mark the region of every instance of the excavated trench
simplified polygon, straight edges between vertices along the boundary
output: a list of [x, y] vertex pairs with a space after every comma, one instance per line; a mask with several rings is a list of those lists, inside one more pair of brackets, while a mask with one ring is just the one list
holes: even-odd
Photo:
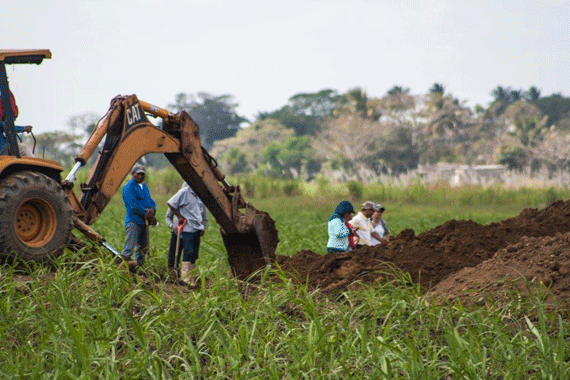
[[555, 202], [543, 209], [524, 209], [518, 216], [495, 223], [481, 225], [472, 221], [450, 220], [439, 226], [416, 235], [413, 230], [404, 230], [386, 244], [373, 247], [366, 247], [341, 254], [327, 254], [322, 256], [308, 250], [303, 250], [291, 256], [278, 256], [277, 261], [286, 274], [294, 281], [327, 291], [341, 290], [359, 283], [370, 283], [388, 280], [389, 268], [394, 267], [409, 275], [413, 282], [421, 285], [423, 290], [435, 296], [466, 301], [480, 300], [488, 296], [500, 299], [517, 284], [520, 289], [524, 289], [528, 283], [541, 283], [549, 289], [549, 298], [568, 303], [570, 299], [570, 200]]

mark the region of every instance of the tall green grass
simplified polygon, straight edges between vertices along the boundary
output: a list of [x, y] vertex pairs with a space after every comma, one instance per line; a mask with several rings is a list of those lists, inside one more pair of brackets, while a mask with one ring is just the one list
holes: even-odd
[[153, 379], [176, 378], [294, 379], [303, 378], [437, 379], [442, 378], [490, 379], [567, 378], [570, 374], [570, 346], [566, 338], [570, 333], [565, 315], [548, 315], [539, 300], [532, 305], [514, 301], [507, 305], [495, 308], [465, 308], [460, 305], [440, 305], [428, 302], [405, 276], [391, 283], [362, 286], [358, 290], [347, 291], [333, 298], [290, 283], [262, 282], [255, 290], [245, 293], [242, 285], [227, 276], [212, 280], [208, 287], [193, 291], [172, 285], [152, 276], [152, 267], [145, 270], [152, 280], [142, 281], [106, 260], [104, 255], [84, 262], [71, 254], [57, 261], [57, 271], [54, 275], [38, 267], [24, 281], [10, 269], [3, 269], [0, 290], [0, 331], [4, 338], [0, 344], [0, 375], [4, 378], [136, 378]]
[[[386, 379], [567, 379], [570, 375], [570, 350], [568, 312], [547, 310], [541, 297], [527, 299], [521, 294], [513, 294], [510, 303], [488, 307], [437, 303], [426, 297], [403, 274], [391, 282], [355, 286], [333, 297], [293, 284], [284, 277], [277, 283], [264, 277], [260, 284], [249, 286], [232, 278], [217, 224], [212, 219], [203, 238], [198, 263], [200, 286], [195, 290], [174, 284], [167, 277], [166, 260], [170, 233], [163, 222], [168, 196], [154, 184], [162, 183], [159, 173], [149, 173], [149, 184], [157, 202], [160, 225], [151, 229], [151, 252], [139, 276], [130, 274], [106, 251], [65, 252], [51, 267], [37, 265], [0, 267], [0, 378], [73, 378], [170, 379], [174, 378], [249, 379], [321, 379], [355, 378]], [[311, 185], [298, 184], [298, 193], [285, 194], [284, 183], [276, 181], [264, 185], [276, 194], [256, 191], [246, 199], [275, 218], [280, 238], [278, 254], [291, 255], [304, 248], [324, 253], [327, 219], [340, 199], [350, 198], [356, 206], [367, 198], [386, 205], [385, 218], [394, 234], [408, 227], [420, 232], [452, 219], [470, 219], [484, 224], [517, 215], [523, 207], [541, 207], [554, 198], [566, 198], [567, 193], [549, 190], [524, 190], [428, 188], [418, 185], [408, 188], [363, 185], [361, 199], [351, 199], [348, 187], [321, 183], [318, 192], [311, 193]], [[118, 249], [124, 242], [124, 209], [118, 193], [93, 227]], [[180, 185], [173, 176], [173, 189]]]

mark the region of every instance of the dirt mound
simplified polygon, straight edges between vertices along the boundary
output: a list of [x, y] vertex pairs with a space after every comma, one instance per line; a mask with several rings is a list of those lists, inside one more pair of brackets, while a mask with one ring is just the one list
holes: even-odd
[[[278, 263], [288, 276], [297, 282], [306, 283], [311, 287], [329, 290], [343, 288], [356, 281], [370, 282], [382, 281], [384, 269], [393, 266], [410, 275], [412, 281], [421, 285], [426, 291], [435, 287], [443, 280], [454, 274], [461, 276], [461, 280], [449, 280], [445, 288], [441, 284], [441, 291], [451, 294], [464, 290], [471, 279], [476, 280], [484, 277], [476, 266], [492, 258], [499, 252], [510, 252], [509, 260], [521, 260], [521, 267], [527, 266], [527, 276], [558, 278], [558, 274], [548, 272], [557, 267], [556, 272], [560, 273], [570, 267], [570, 257], [563, 255], [558, 258], [557, 264], [548, 269], [548, 265], [542, 266], [546, 261], [524, 259], [525, 254], [512, 253], [523, 249], [520, 244], [534, 244], [536, 257], [551, 254], [547, 251], [559, 240], [567, 239], [565, 233], [570, 232], [570, 201], [558, 201], [543, 209], [525, 209], [516, 217], [487, 225], [481, 225], [472, 221], [451, 220], [433, 229], [416, 235], [413, 230], [405, 230], [386, 244], [373, 247], [367, 247], [341, 254], [327, 254], [323, 256], [307, 250], [301, 251], [290, 257], [278, 256]], [[481, 269], [488, 278], [498, 278], [505, 273], [505, 268], [496, 263]]]
[[548, 302], [553, 304], [556, 300], [568, 303], [570, 291], [570, 232], [549, 237], [523, 237], [520, 242], [500, 250], [490, 259], [485, 261], [473, 268], [464, 268], [440, 282], [430, 292], [432, 296], [449, 300], [459, 299], [464, 303], [475, 303], [491, 298], [499, 301], [508, 296], [511, 291], [526, 293], [537, 290], [535, 284], [542, 285], [550, 291], [542, 293]]

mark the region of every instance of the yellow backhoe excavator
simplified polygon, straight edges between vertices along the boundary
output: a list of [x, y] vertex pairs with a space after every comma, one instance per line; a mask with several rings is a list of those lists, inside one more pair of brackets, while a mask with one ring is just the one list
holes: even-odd
[[[219, 224], [230, 266], [235, 276], [243, 279], [274, 261], [278, 238], [274, 222], [267, 213], [257, 210], [243, 199], [239, 186], [230, 185], [214, 160], [201, 145], [199, 127], [185, 111], [173, 113], [140, 100], [134, 95], [114, 97], [107, 111], [76, 158], [76, 164], [64, 181], [60, 176], [64, 169], [56, 162], [39, 158], [19, 156], [12, 113], [10, 109], [10, 97], [1, 95], [5, 115], [4, 130], [9, 148], [9, 155], [0, 156], [0, 252], [13, 253], [26, 260], [43, 261], [57, 255], [73, 241], [72, 229], [76, 228], [93, 241], [100, 243], [118, 255], [90, 225], [96, 221], [138, 159], [149, 153], [162, 153], [201, 199]], [[51, 58], [50, 50], [0, 50], [0, 94], [10, 94], [5, 64], [41, 63], [44, 58]], [[86, 183], [80, 186], [82, 195], [80, 200], [73, 191], [76, 173], [89, 159], [105, 138]], [[150, 122], [146, 114], [162, 118], [162, 124], [160, 128]]]

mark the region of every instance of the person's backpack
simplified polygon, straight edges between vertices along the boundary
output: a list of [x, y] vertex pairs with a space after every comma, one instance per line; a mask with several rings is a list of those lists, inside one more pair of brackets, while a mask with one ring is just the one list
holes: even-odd
[[[18, 108], [16, 104], [15, 98], [12, 92], [10, 90], [10, 96], [11, 100], [12, 110], [14, 117], [14, 119], [16, 119], [18, 115]], [[2, 101], [0, 101], [0, 120], [3, 120], [4, 118], [4, 111]], [[1, 93], [0, 96], [2, 96]]]

